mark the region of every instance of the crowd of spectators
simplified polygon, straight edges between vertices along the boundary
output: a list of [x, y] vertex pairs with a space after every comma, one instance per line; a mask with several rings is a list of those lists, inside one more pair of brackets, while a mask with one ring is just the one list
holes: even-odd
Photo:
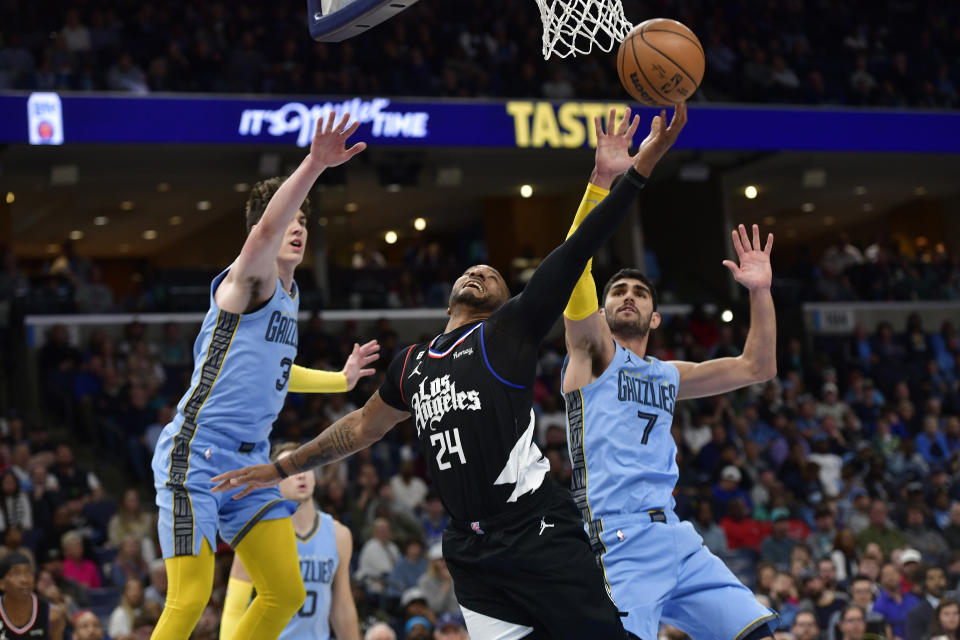
[[[930, 333], [914, 315], [905, 330], [883, 323], [870, 333], [860, 326], [853, 335], [804, 347], [799, 336], [782, 335], [778, 377], [769, 383], [719, 397], [678, 403], [673, 429], [682, 473], [676, 495], [678, 515], [692, 521], [708, 545], [781, 617], [782, 629], [799, 640], [858, 640], [847, 632], [858, 616], [891, 639], [926, 640], [935, 628], [950, 636], [950, 596], [960, 579], [960, 340], [950, 322]], [[38, 590], [72, 616], [91, 607], [115, 640], [146, 633], [161, 607], [166, 580], [157, 553], [154, 511], [139, 500], [151, 495], [148, 459], [189, 380], [191, 327], [170, 324], [151, 337], [143, 324], [132, 323], [117, 340], [98, 329], [80, 344], [72, 344], [64, 327], [52, 327], [36, 357], [46, 412], [42, 420], [11, 413], [0, 429], [0, 523], [5, 549], [31, 553], [38, 566]], [[380, 620], [401, 638], [427, 638], [436, 621], [456, 620], [459, 610], [438, 542], [447, 519], [427, 475], [412, 423], [400, 423], [381, 443], [319, 471], [317, 504], [351, 529], [357, 546], [352, 571], [355, 599], [365, 628]], [[387, 319], [364, 328], [350, 322], [334, 333], [316, 315], [301, 327], [299, 357], [303, 365], [336, 370], [354, 342], [377, 338], [383, 347], [377, 373], [346, 395], [290, 395], [273, 431], [275, 440], [305, 441], [360, 405], [379, 384], [387, 364], [402, 345]], [[652, 335], [648, 351], [658, 358], [696, 360], [739, 353], [747, 328], [699, 314], [673, 317]], [[537, 439], [550, 463], [550, 476], [563, 485], [570, 480], [558, 373], [563, 359], [562, 339], [542, 348], [535, 391]], [[105, 491], [96, 474], [75, 464], [75, 448], [56, 440], [49, 425], [61, 425], [106, 467], [119, 467], [126, 490]], [[221, 544], [214, 593], [197, 637], [215, 633], [231, 552]], [[423, 341], [438, 327], [424, 327]]]
[[[545, 62], [541, 55], [541, 22], [536, 4], [529, 0], [423, 0], [387, 23], [352, 40], [330, 46], [310, 40], [303, 0], [279, 0], [270, 3], [169, 1], [159, 5], [125, 0], [110, 2], [59, 0], [40, 4], [26, 0], [5, 0], [0, 6], [0, 89], [111, 91], [138, 93], [174, 91], [341, 95], [362, 94], [468, 97], [492, 96], [607, 99], [622, 95], [611, 53]], [[726, 101], [933, 107], [957, 107], [960, 78], [960, 13], [954, 3], [927, 3], [916, 0], [859, 0], [829, 5], [808, 0], [773, 3], [751, 0], [642, 2], [626, 2], [626, 15], [637, 22], [653, 17], [678, 18], [700, 35], [705, 50], [707, 71], [700, 99]]]

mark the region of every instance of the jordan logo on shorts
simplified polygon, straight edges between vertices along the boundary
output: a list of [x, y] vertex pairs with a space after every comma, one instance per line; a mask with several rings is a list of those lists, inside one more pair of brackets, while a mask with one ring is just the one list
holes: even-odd
[[544, 516], [543, 518], [542, 516], [540, 526], [540, 530], [538, 535], [542, 535], [545, 529], [554, 527], [556, 525], [547, 523], [546, 524]]

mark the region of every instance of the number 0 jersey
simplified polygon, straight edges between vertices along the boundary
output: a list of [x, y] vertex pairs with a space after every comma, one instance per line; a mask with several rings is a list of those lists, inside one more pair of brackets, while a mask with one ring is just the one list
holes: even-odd
[[672, 494], [678, 478], [677, 451], [671, 428], [680, 374], [675, 366], [651, 357], [642, 358], [618, 344], [612, 362], [598, 378], [586, 386], [565, 394], [569, 451], [572, 467], [571, 489], [586, 524], [609, 515], [634, 513], [652, 509], [664, 509], [672, 506]]
[[329, 640], [330, 636], [329, 622], [332, 600], [332, 581], [339, 565], [339, 556], [336, 544], [333, 518], [328, 514], [318, 511], [314, 526], [304, 538], [297, 535], [298, 554], [302, 577], [306, 592], [306, 597], [303, 605], [280, 634], [278, 640]]
[[229, 271], [229, 267], [212, 281], [209, 308], [194, 346], [194, 368], [190, 387], [179, 402], [174, 422], [178, 431], [185, 420], [243, 442], [258, 442], [268, 438], [273, 424], [283, 405], [291, 366], [296, 358], [298, 340], [297, 317], [299, 308], [298, 289], [294, 283], [292, 295], [287, 293], [278, 277], [271, 299], [250, 313], [238, 314], [221, 310], [214, 300], [214, 293]]
[[412, 413], [419, 441], [440, 498], [452, 518], [466, 522], [477, 521], [495, 516], [522, 502], [522, 497], [540, 487], [550, 465], [533, 441], [534, 425], [532, 407], [533, 389], [502, 378], [490, 366], [484, 344], [484, 322], [462, 327], [437, 337], [428, 345], [415, 345], [401, 352], [391, 365], [380, 393], [384, 401], [396, 408]]

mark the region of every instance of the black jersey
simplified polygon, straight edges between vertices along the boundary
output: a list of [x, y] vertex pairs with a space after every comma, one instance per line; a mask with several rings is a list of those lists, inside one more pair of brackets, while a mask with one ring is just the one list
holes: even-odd
[[400, 353], [390, 367], [385, 384], [393, 393], [381, 391], [388, 403], [411, 412], [424, 456], [428, 463], [439, 496], [452, 518], [474, 522], [500, 513], [540, 486], [550, 465], [533, 441], [534, 425], [532, 379], [519, 382], [508, 380], [491, 368], [485, 347], [486, 322], [461, 327], [438, 337], [429, 345], [415, 345]]
[[33, 640], [46, 640], [50, 639], [49, 626], [49, 615], [50, 607], [49, 603], [38, 598], [36, 594], [32, 594], [33, 612], [29, 621], [24, 627], [18, 627], [11, 623], [0, 598], [0, 640], [28, 639]]

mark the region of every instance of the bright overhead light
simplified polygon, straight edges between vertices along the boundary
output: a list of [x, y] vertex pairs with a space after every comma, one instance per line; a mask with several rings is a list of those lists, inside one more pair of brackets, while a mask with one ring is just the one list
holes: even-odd
[[427, 225], [427, 221], [423, 217], [419, 217], [414, 220], [413, 226], [416, 230], [421, 231], [425, 229]]
[[396, 232], [392, 230], [386, 232], [384, 238], [387, 244], [394, 244], [398, 241], [398, 236]]
[[160, 192], [169, 192], [171, 189], [171, 185], [168, 183], [164, 182], [157, 184], [157, 191]]
[[202, 211], [209, 211], [212, 207], [212, 203], [207, 200], [201, 200], [196, 203], [197, 210]]
[[173, 216], [168, 219], [168, 221], [169, 225], [174, 226], [178, 226], [182, 224], [183, 220], [181, 216]]
[[351, 213], [356, 212], [359, 208], [357, 203], [353, 202], [347, 202], [344, 207], [346, 212]]
[[135, 205], [133, 201], [128, 200], [120, 202], [120, 209], [124, 211], [130, 211], [134, 209]]
[[752, 185], [748, 185], [744, 190], [744, 194], [747, 199], [755, 199], [758, 194], [758, 190], [756, 186]]
[[733, 312], [728, 309], [722, 311], [721, 316], [721, 320], [725, 323], [730, 323], [733, 319]]
[[533, 188], [530, 184], [525, 184], [520, 187], [520, 193], [521, 197], [526, 198], [530, 198], [533, 194]]
[[863, 212], [872, 212], [874, 209], [874, 205], [871, 203], [867, 202], [862, 204], [861, 208]]
[[864, 186], [856, 186], [854, 189], [854, 194], [859, 196], [866, 195], [868, 189]]
[[83, 231], [79, 230], [73, 230], [69, 232], [68, 236], [70, 240], [81, 240], [84, 236]]
[[240, 182], [234, 184], [233, 188], [235, 192], [240, 193], [244, 193], [250, 191], [250, 185], [244, 182]]
[[815, 204], [811, 202], [807, 202], [802, 204], [801, 209], [802, 211], [807, 213], [812, 212], [816, 209]]
[[93, 223], [96, 226], [106, 226], [109, 222], [109, 217], [101, 215], [94, 218]]
[[6, 203], [9, 204], [13, 204], [15, 200], [15, 194], [12, 192], [7, 192], [5, 198]]
[[142, 237], [146, 240], [153, 240], [157, 238], [158, 234], [156, 230], [149, 229], [142, 232]]
[[400, 191], [401, 191], [401, 184], [391, 183], [386, 186], [386, 191], [390, 193], [396, 193]]
[[927, 190], [926, 187], [922, 186], [918, 186], [914, 188], [914, 194], [918, 196], [923, 196], [927, 194]]

